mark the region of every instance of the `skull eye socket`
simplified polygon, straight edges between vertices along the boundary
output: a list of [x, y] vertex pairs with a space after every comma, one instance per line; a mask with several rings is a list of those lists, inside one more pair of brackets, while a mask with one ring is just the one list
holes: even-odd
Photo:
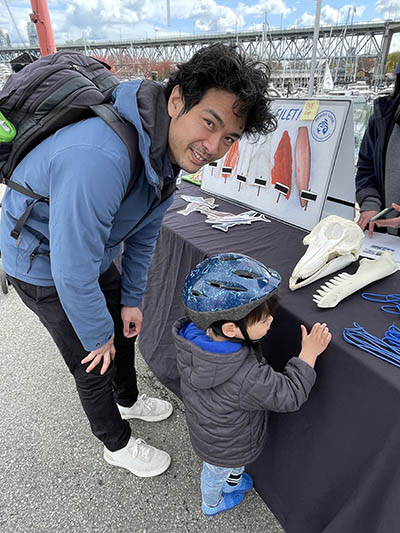
[[336, 251], [331, 251], [328, 256], [327, 260], [327, 264], [328, 263], [334, 259], [340, 256], [340, 254]]

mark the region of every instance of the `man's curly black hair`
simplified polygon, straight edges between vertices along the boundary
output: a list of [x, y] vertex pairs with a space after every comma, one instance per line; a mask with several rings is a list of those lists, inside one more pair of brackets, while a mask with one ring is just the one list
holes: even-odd
[[184, 102], [184, 112], [188, 112], [193, 107], [199, 103], [206, 91], [213, 88], [227, 91], [236, 95], [238, 100], [234, 108], [235, 115], [246, 118], [244, 134], [249, 135], [266, 134], [275, 130], [277, 122], [270, 110], [270, 100], [267, 95], [270, 71], [267, 65], [257, 60], [247, 57], [233, 44], [228, 45], [219, 43], [201, 49], [194, 54], [190, 60], [179, 65], [177, 71], [171, 74], [165, 89], [167, 101], [175, 85], [180, 85], [180, 92]]

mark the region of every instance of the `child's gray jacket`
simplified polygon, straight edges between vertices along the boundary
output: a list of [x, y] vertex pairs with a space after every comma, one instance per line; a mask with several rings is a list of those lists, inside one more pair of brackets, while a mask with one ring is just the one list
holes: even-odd
[[225, 467], [239, 467], [255, 461], [263, 449], [267, 435], [268, 411], [285, 412], [296, 411], [307, 399], [316, 377], [314, 369], [296, 356], [290, 359], [282, 373], [275, 372], [269, 365], [259, 367], [254, 351], [246, 346], [238, 345], [238, 351], [227, 354], [217, 354], [205, 351], [195, 344], [179, 335], [178, 331], [191, 319], [183, 318], [174, 323], [173, 335], [177, 351], [178, 368], [181, 378], [181, 390], [185, 406], [187, 422], [193, 447], [202, 460], [215, 465]]

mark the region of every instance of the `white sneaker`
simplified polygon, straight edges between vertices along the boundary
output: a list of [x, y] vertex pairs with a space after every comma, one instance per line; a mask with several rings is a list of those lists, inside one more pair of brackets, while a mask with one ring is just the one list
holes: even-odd
[[157, 422], [168, 418], [173, 413], [173, 407], [169, 402], [154, 398], [150, 398], [143, 394], [142, 393], [132, 407], [124, 407], [116, 404], [123, 419], [140, 419], [149, 422]]
[[168, 469], [171, 461], [169, 454], [165, 452], [147, 444], [144, 440], [131, 437], [127, 445], [123, 448], [114, 452], [110, 451], [104, 446], [104, 458], [106, 462], [112, 465], [127, 469], [132, 473], [139, 477], [151, 477], [159, 475]]

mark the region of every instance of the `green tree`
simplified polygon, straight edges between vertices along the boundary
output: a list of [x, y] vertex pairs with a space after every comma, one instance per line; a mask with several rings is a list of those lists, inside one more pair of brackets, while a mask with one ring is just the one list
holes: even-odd
[[385, 73], [393, 73], [399, 60], [400, 56], [400, 51], [397, 51], [393, 52], [388, 55], [388, 59], [386, 64]]

